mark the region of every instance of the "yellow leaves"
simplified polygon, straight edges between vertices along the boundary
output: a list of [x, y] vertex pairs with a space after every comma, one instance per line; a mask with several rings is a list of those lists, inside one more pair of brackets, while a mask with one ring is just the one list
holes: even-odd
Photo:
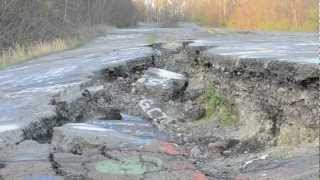
[[316, 29], [312, 27], [312, 23], [315, 28], [317, 22], [311, 19], [308, 12], [312, 11], [317, 8], [311, 4], [313, 0], [283, 0], [279, 1], [271, 0], [248, 0], [246, 4], [244, 4], [235, 7], [231, 13], [229, 14], [229, 18], [227, 23], [229, 27], [233, 28], [248, 29], [272, 30], [283, 31], [315, 31]]
[[231, 28], [257, 30], [255, 29], [264, 30], [291, 31], [316, 31], [317, 25], [317, 0], [152, 0], [155, 6], [154, 11], [160, 12], [165, 10], [167, 6], [174, 6], [174, 8], [170, 8], [170, 12], [178, 9], [182, 9], [181, 15], [194, 22], [204, 25], [223, 27], [227, 26]]

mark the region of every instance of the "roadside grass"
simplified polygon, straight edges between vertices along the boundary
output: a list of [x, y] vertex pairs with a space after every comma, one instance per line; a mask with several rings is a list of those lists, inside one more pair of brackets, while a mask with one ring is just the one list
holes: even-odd
[[0, 69], [2, 69], [12, 65], [24, 62], [30, 59], [38, 57], [52, 53], [63, 51], [69, 48], [75, 47], [75, 46], [80, 43], [76, 40], [72, 40], [56, 39], [50, 42], [40, 42], [27, 46], [17, 45], [13, 48], [8, 49], [10, 50], [4, 51], [2, 52], [0, 58]]
[[199, 121], [199, 123], [208, 122], [208, 121], [217, 120], [219, 124], [223, 127], [228, 127], [236, 124], [238, 120], [235, 112], [233, 107], [225, 98], [221, 96], [217, 93], [215, 88], [211, 85], [205, 90], [205, 92], [201, 98], [201, 102], [204, 103], [206, 109], [206, 113], [204, 117]]
[[4, 51], [0, 52], [0, 69], [3, 69], [11, 65], [22, 63], [35, 58], [55, 53], [80, 47], [93, 38], [98, 36], [105, 35], [110, 28], [106, 26], [95, 26], [97, 27], [85, 28], [80, 29], [68, 38], [58, 38], [51, 41], [42, 41], [27, 45], [22, 45], [18, 44], [14, 47]]

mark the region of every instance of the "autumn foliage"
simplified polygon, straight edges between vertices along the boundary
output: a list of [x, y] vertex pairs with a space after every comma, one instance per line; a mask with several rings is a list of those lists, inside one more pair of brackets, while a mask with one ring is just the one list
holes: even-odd
[[175, 18], [171, 20], [190, 20], [199, 24], [220, 27], [227, 27], [239, 29], [257, 30], [298, 31], [316, 31], [318, 22], [318, 5], [317, 0], [136, 0], [140, 11], [147, 20], [154, 20], [157, 22], [168, 21], [168, 18]]
[[249, 0], [239, 5], [234, 7], [234, 8], [228, 19], [227, 25], [231, 27], [246, 29], [280, 30], [305, 31], [317, 31], [318, 16], [317, 1], [315, 0]]

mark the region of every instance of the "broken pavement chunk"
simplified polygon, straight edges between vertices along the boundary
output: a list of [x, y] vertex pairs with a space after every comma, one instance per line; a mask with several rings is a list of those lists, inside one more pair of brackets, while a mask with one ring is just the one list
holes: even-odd
[[141, 78], [137, 80], [137, 81], [134, 86], [135, 86], [135, 90], [137, 93], [142, 94], [156, 96], [163, 98], [167, 100], [171, 99], [184, 92], [186, 89], [188, 85], [188, 80], [184, 75], [169, 71], [163, 69], [153, 68], [149, 68]]
[[52, 140], [52, 144], [54, 148], [57, 152], [76, 152], [80, 154], [84, 151], [103, 147], [112, 148], [124, 148], [139, 147], [151, 142], [151, 140], [120, 133], [112, 129], [108, 129], [95, 125], [83, 123], [70, 123], [63, 126], [54, 128], [53, 138]]
[[26, 140], [17, 145], [8, 146], [0, 150], [0, 179], [9, 180], [15, 179], [28, 180], [48, 179], [57, 180], [62, 180], [61, 177], [56, 176], [55, 172], [49, 160], [50, 144], [40, 144], [34, 141]]

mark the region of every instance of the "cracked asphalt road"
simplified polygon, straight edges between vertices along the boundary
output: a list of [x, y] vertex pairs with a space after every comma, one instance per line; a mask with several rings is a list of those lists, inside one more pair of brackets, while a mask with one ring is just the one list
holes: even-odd
[[129, 61], [138, 58], [152, 56], [153, 52], [151, 47], [149, 47], [151, 37], [157, 42], [167, 42], [187, 40], [195, 40], [194, 47], [202, 43], [214, 47], [208, 50], [211, 53], [229, 56], [239, 57], [283, 60], [287, 61], [303, 63], [318, 63], [317, 53], [319, 44], [316, 34], [308, 33], [263, 33], [255, 32], [251, 33], [231, 32], [221, 30], [217, 30], [214, 34], [206, 32], [206, 30], [193, 25], [187, 24], [178, 28], [158, 28], [142, 27], [135, 29], [117, 29], [111, 32], [108, 36], [98, 38], [81, 48], [43, 57], [18, 65], [12, 66], [0, 72], [0, 145], [3, 144], [19, 142], [23, 139], [22, 129], [30, 124], [30, 122], [54, 115], [54, 108], [48, 103], [53, 95], [67, 88], [78, 88], [80, 84], [84, 82], [96, 72], [113, 63], [121, 61]]
[[[204, 180], [208, 178], [194, 167], [193, 163], [184, 157], [185, 153], [173, 144], [159, 141], [143, 146], [142, 150], [110, 149], [106, 148], [95, 152], [87, 152], [77, 155], [63, 152], [54, 154], [54, 163], [49, 157], [50, 145], [44, 144], [40, 146], [34, 142], [25, 141], [23, 130], [33, 122], [55, 115], [55, 107], [49, 104], [52, 96], [66, 89], [80, 89], [81, 84], [86, 82], [99, 71], [107, 67], [120, 62], [129, 62], [141, 58], [149, 58], [154, 55], [154, 51], [149, 45], [154, 43], [150, 39], [156, 39], [156, 42], [166, 42], [192, 40], [195, 42], [190, 46], [204, 45], [213, 46], [206, 52], [210, 53], [239, 58], [276, 59], [280, 61], [314, 64], [318, 63], [317, 51], [319, 45], [316, 34], [300, 33], [292, 33], [232, 32], [221, 30], [217, 30], [212, 34], [201, 28], [191, 25], [184, 25], [178, 28], [158, 28], [142, 27], [134, 29], [116, 29], [106, 36], [97, 38], [81, 48], [39, 58], [22, 64], [16, 65], [0, 71], [0, 149], [2, 153], [0, 164], [0, 179], [62, 179], [61, 175], [66, 177], [70, 174], [79, 176], [75, 178], [87, 177], [93, 179], [177, 179]], [[29, 149], [30, 151], [18, 151], [22, 149]]]

